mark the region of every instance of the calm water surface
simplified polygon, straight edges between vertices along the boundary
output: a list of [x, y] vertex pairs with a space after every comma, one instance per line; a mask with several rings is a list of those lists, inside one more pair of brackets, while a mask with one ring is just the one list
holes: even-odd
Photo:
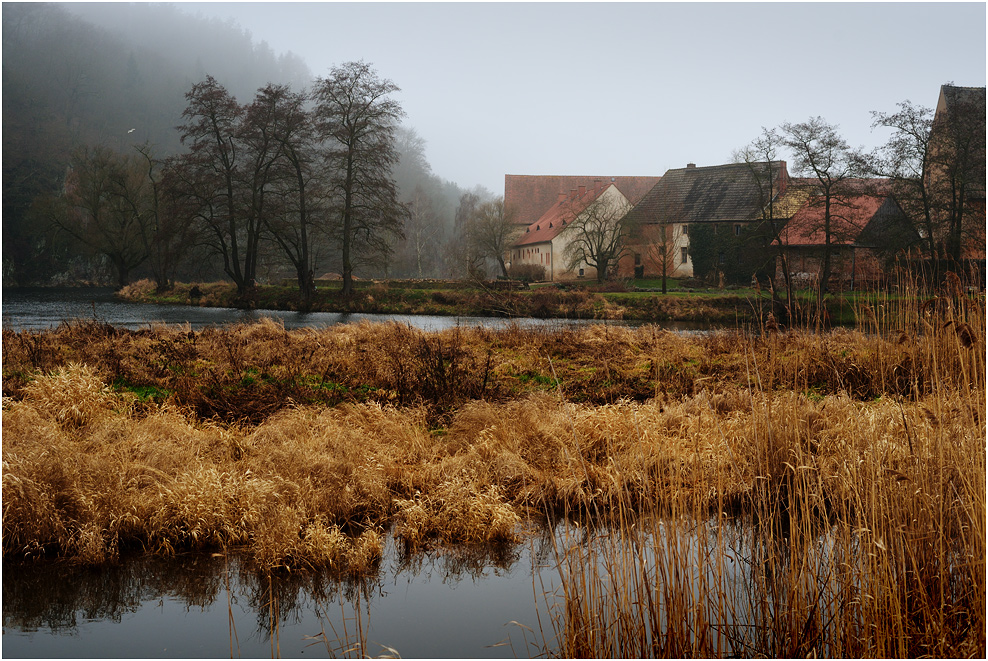
[[3, 657], [27, 658], [219, 658], [232, 656], [252, 658], [282, 656], [291, 658], [388, 655], [390, 647], [404, 658], [528, 658], [539, 654], [543, 640], [521, 626], [539, 631], [539, 617], [548, 625], [546, 599], [535, 600], [533, 589], [542, 590], [540, 572], [547, 588], [554, 578], [533, 543], [506, 551], [502, 557], [467, 557], [455, 555], [420, 555], [413, 561], [400, 561], [391, 541], [379, 576], [359, 582], [342, 582], [322, 574], [269, 577], [249, 571], [237, 558], [196, 554], [168, 560], [136, 559], [109, 568], [87, 569], [53, 566], [28, 566], [5, 563], [3, 575]]
[[[0, 305], [2, 309], [2, 327], [13, 331], [50, 329], [66, 322], [95, 319], [118, 327], [132, 329], [146, 328], [155, 323], [188, 324], [194, 329], [210, 326], [255, 321], [263, 317], [269, 317], [283, 322], [286, 328], [321, 327], [364, 321], [392, 321], [431, 331], [461, 326], [481, 326], [495, 328], [516, 324], [523, 326], [537, 326], [582, 325], [599, 322], [572, 320], [522, 318], [509, 320], [496, 318], [313, 312], [303, 313], [290, 311], [258, 310], [249, 311], [230, 308], [214, 308], [183, 305], [163, 305], [130, 303], [117, 300], [111, 288], [19, 288], [3, 290]], [[708, 323], [670, 322], [661, 325], [666, 328], [685, 331], [710, 329]], [[634, 326], [636, 322], [611, 322], [606, 323]]]
[[[605, 531], [564, 525], [535, 530], [519, 545], [492, 551], [450, 550], [403, 556], [389, 535], [379, 574], [359, 581], [343, 580], [326, 573], [278, 574], [272, 577], [253, 571], [235, 555], [197, 553], [168, 559], [134, 558], [118, 565], [89, 569], [55, 565], [3, 563], [3, 657], [34, 658], [168, 658], [275, 657], [304, 658], [400, 656], [404, 658], [534, 658], [558, 650], [552, 619], [562, 616], [562, 576], [576, 567], [595, 565], [604, 584], [627, 576], [619, 561], [619, 578], [600, 559], [615, 556], [615, 549], [622, 544]], [[665, 593], [664, 579], [698, 597], [701, 584], [725, 591], [730, 603], [719, 625], [748, 627], [759, 599], [749, 561], [742, 559], [751, 551], [734, 522], [710, 520], [698, 523], [649, 526], [658, 536], [645, 535], [641, 546], [628, 547], [628, 557], [649, 567], [661, 599]], [[670, 561], [665, 548], [673, 548], [675, 573], [657, 566]], [[731, 654], [744, 651], [726, 640], [724, 649]], [[583, 585], [583, 571], [575, 569], [578, 584]], [[711, 561], [711, 553], [721, 556], [722, 563]], [[811, 571], [825, 572], [825, 562]]]

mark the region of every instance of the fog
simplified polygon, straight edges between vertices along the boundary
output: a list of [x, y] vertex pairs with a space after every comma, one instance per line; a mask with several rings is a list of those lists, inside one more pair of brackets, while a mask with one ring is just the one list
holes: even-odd
[[[503, 190], [503, 174], [657, 175], [691, 161], [704, 166], [730, 162], [732, 152], [758, 135], [761, 127], [820, 116], [839, 126], [850, 144], [871, 147], [884, 142], [886, 136], [872, 132], [870, 111], [894, 111], [899, 100], [935, 106], [940, 85], [951, 81], [962, 86], [985, 86], [985, 4], [976, 3], [233, 3], [178, 3], [181, 11], [234, 22], [278, 54], [297, 53], [315, 75], [323, 75], [334, 63], [363, 59], [399, 85], [408, 122], [426, 142], [426, 155], [436, 175], [467, 188], [480, 184], [495, 192]], [[74, 10], [121, 26], [127, 12], [119, 6], [97, 11], [78, 6]], [[187, 35], [193, 43], [204, 36]]]

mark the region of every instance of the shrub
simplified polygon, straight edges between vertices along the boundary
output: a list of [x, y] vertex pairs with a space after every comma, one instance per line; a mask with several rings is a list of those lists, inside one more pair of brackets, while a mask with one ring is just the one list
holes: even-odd
[[511, 278], [525, 282], [541, 282], [546, 280], [546, 270], [544, 266], [532, 264], [520, 264], [518, 265], [513, 265], [509, 271], [509, 275]]

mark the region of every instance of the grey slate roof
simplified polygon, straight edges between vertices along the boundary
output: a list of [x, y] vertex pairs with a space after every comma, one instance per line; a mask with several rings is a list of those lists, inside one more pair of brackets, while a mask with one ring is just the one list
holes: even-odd
[[[646, 223], [744, 222], [760, 219], [763, 205], [767, 204], [768, 199], [761, 199], [756, 181], [747, 163], [702, 167], [691, 167], [668, 170], [659, 181], [630, 212], [633, 222]], [[773, 162], [773, 172], [778, 176], [785, 176], [785, 162]], [[764, 170], [767, 180], [768, 164], [759, 164]], [[780, 190], [776, 182], [775, 193]]]

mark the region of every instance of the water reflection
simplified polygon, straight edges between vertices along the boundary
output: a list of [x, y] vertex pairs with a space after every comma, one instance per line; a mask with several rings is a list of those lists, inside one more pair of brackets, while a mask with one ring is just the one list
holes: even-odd
[[533, 568], [524, 544], [513, 548], [433, 551], [400, 558], [393, 542], [388, 544], [381, 572], [368, 578], [340, 580], [324, 573], [272, 574], [255, 572], [236, 555], [185, 555], [170, 559], [136, 558], [111, 567], [94, 569], [48, 564], [26, 565], [5, 563], [3, 584], [4, 654], [17, 657], [149, 657], [298, 656], [323, 652], [336, 656], [382, 655], [391, 647], [403, 656], [493, 658], [538, 654], [515, 633], [511, 641], [504, 625], [515, 620], [535, 629], [538, 619], [532, 593]]
[[[644, 518], [622, 528], [562, 522], [532, 529], [522, 544], [497, 548], [451, 547], [406, 555], [390, 536], [379, 571], [374, 576], [342, 579], [326, 573], [272, 574], [254, 571], [236, 555], [186, 555], [168, 559], [139, 558], [99, 570], [48, 564], [3, 566], [4, 653], [18, 657], [138, 657], [305, 656], [374, 656], [495, 658], [540, 656], [560, 649], [559, 641], [571, 635], [574, 624], [595, 630], [632, 624], [645, 614], [655, 619], [648, 626], [621, 633], [635, 644], [620, 649], [633, 656], [678, 655], [685, 649], [712, 654], [750, 656], [772, 651], [834, 652], [840, 649], [827, 635], [825, 622], [833, 621], [857, 588], [857, 578], [838, 575], [855, 563], [854, 549], [840, 551], [832, 530], [826, 527], [804, 539], [767, 535], [748, 517], [715, 517], [701, 520]], [[804, 640], [792, 641], [792, 618], [799, 621]]]
[[146, 601], [167, 598], [179, 599], [188, 607], [208, 608], [215, 602], [223, 584], [224, 560], [203, 555], [195, 555], [166, 560], [150, 558], [138, 558], [110, 568], [82, 568], [50, 563], [28, 564], [4, 563], [4, 578], [2, 588], [4, 626], [27, 631], [49, 630], [54, 633], [76, 633], [81, 625], [96, 620], [120, 623], [126, 614], [136, 612]]

